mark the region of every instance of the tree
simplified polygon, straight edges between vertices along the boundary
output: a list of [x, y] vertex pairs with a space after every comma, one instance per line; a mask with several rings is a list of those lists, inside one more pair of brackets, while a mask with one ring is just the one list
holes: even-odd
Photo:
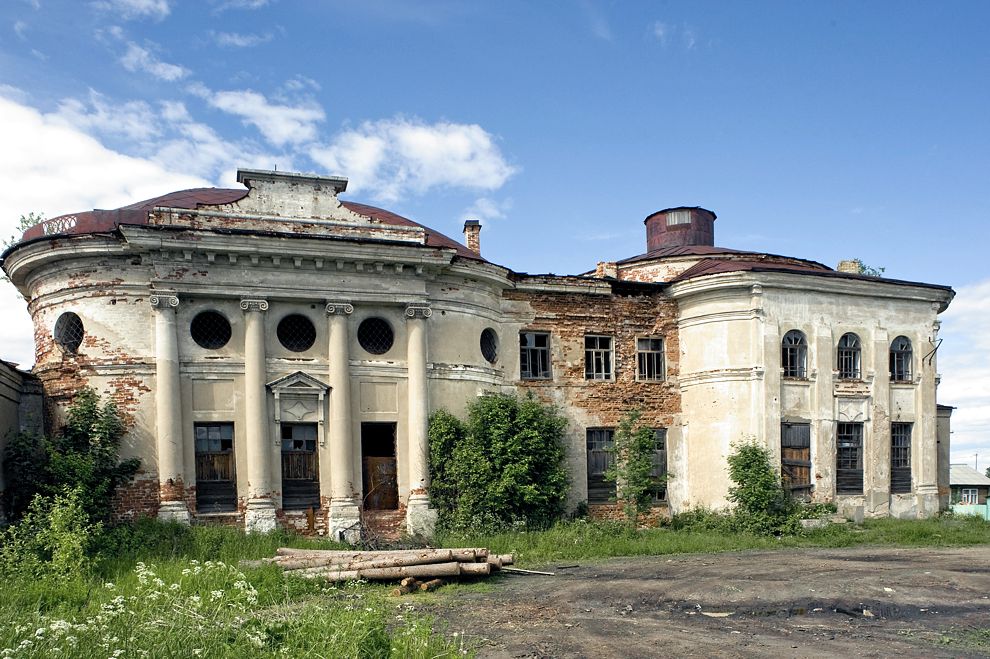
[[735, 524], [742, 530], [765, 535], [791, 532], [796, 523], [796, 516], [799, 506], [783, 487], [780, 480], [779, 471], [775, 468], [769, 451], [752, 440], [733, 444], [733, 452], [728, 456], [729, 474], [734, 484], [729, 490], [728, 499], [735, 504], [734, 515]]
[[852, 260], [857, 264], [859, 274], [867, 276], [878, 277], [882, 277], [886, 267], [875, 267], [867, 265], [861, 259], [857, 258]]
[[654, 476], [654, 456], [656, 448], [656, 431], [640, 422], [642, 416], [640, 411], [634, 410], [623, 417], [619, 424], [614, 437], [614, 454], [616, 458], [612, 465], [606, 472], [606, 478], [617, 482], [617, 499], [622, 502], [627, 519], [634, 523], [639, 514], [648, 512], [653, 502], [654, 493], [668, 480], [666, 475], [659, 477]]
[[463, 422], [446, 411], [439, 411], [430, 418], [431, 501], [438, 510], [440, 529], [451, 531], [478, 531], [503, 529], [519, 523], [532, 527], [544, 527], [561, 517], [568, 487], [568, 479], [564, 464], [563, 437], [567, 422], [554, 407], [542, 404], [533, 397], [521, 398], [506, 394], [490, 394], [482, 397], [469, 404], [467, 421]]
[[14, 234], [8, 239], [2, 239], [2, 244], [4, 250], [20, 241], [22, 236], [25, 231], [46, 219], [43, 213], [36, 213], [32, 211], [25, 215], [21, 215]]

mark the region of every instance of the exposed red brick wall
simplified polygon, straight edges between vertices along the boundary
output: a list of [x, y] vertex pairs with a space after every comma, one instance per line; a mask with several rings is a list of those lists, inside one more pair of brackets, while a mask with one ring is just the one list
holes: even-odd
[[320, 507], [312, 510], [291, 510], [277, 509], [276, 515], [279, 526], [292, 532], [307, 535], [325, 536], [328, 532], [328, 518], [330, 503], [330, 496], [321, 496]]
[[[588, 506], [588, 517], [592, 520], [622, 522], [628, 521], [621, 502], [605, 504], [592, 504]], [[669, 520], [671, 516], [669, 507], [665, 504], [651, 506], [649, 512], [637, 515], [637, 528], [654, 528], [659, 526], [662, 520]]]
[[156, 475], [143, 472], [138, 474], [133, 481], [118, 488], [115, 494], [112, 504], [112, 520], [116, 522], [133, 521], [141, 517], [153, 517], [157, 516], [159, 505], [159, 483]]

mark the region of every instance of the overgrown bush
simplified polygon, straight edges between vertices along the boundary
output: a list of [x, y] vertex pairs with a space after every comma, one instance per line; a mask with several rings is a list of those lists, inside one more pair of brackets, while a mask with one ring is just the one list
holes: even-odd
[[28, 433], [17, 433], [10, 438], [4, 454], [5, 473], [7, 477], [6, 500], [7, 509], [12, 518], [19, 519], [38, 495], [48, 498], [65, 495], [78, 488], [78, 502], [91, 522], [109, 522], [112, 499], [116, 488], [130, 480], [140, 466], [137, 458], [119, 462], [118, 449], [125, 428], [113, 402], [101, 403], [99, 396], [90, 387], [79, 390], [68, 410], [65, 426], [52, 437], [47, 438]]
[[606, 478], [617, 482], [617, 499], [621, 502], [628, 521], [635, 522], [639, 514], [648, 512], [654, 501], [654, 493], [665, 484], [668, 475], [654, 476], [654, 458], [656, 447], [656, 431], [641, 422], [641, 412], [635, 409], [621, 419], [614, 436], [613, 450], [616, 458], [611, 467], [605, 473]]
[[728, 456], [729, 474], [734, 484], [729, 490], [728, 499], [735, 504], [733, 515], [736, 527], [740, 530], [767, 535], [793, 532], [797, 530], [800, 506], [782, 486], [778, 470], [774, 468], [769, 450], [750, 441], [735, 444], [732, 453]]
[[439, 411], [430, 418], [431, 501], [439, 512], [440, 531], [474, 531], [503, 529], [519, 524], [535, 528], [545, 527], [561, 517], [568, 487], [568, 477], [563, 464], [564, 456], [563, 439], [567, 421], [552, 407], [544, 405], [532, 397], [522, 398], [504, 394], [482, 396], [469, 406], [467, 422], [463, 422], [448, 412]]

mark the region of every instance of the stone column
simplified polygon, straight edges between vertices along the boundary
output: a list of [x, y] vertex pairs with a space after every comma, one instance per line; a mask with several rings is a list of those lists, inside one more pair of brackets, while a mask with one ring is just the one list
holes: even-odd
[[433, 534], [437, 515], [435, 510], [429, 507], [428, 489], [429, 485], [429, 452], [427, 428], [428, 423], [429, 401], [427, 377], [427, 320], [433, 313], [427, 305], [409, 305], [405, 312], [407, 319], [407, 363], [408, 423], [407, 429], [409, 494], [407, 502], [407, 533], [430, 538]]
[[248, 497], [245, 515], [245, 530], [251, 532], [267, 532], [275, 529], [276, 520], [271, 481], [269, 429], [267, 402], [266, 379], [267, 372], [265, 342], [264, 313], [270, 307], [266, 299], [244, 299], [239, 303], [245, 317], [244, 374], [244, 426], [243, 433], [248, 469]]
[[354, 438], [352, 434], [351, 397], [350, 385], [348, 316], [353, 312], [353, 306], [345, 302], [328, 302], [326, 306], [329, 339], [328, 352], [330, 395], [330, 471], [331, 499], [328, 517], [328, 534], [335, 540], [356, 543], [360, 541], [360, 513], [355, 494], [353, 465], [354, 461]]
[[148, 300], [155, 311], [156, 414], [156, 438], [160, 501], [158, 515], [159, 519], [189, 523], [190, 517], [185, 500], [183, 450], [183, 434], [176, 313], [180, 301], [174, 293], [153, 293]]

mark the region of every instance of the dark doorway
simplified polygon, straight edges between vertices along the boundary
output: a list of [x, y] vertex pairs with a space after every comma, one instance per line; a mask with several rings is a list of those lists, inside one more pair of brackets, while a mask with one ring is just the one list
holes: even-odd
[[396, 423], [361, 423], [363, 487], [364, 495], [364, 508], [368, 510], [394, 510], [398, 508], [397, 464], [396, 453]]
[[281, 423], [281, 441], [282, 445], [281, 460], [283, 510], [303, 510], [320, 507], [319, 477], [318, 452], [317, 454], [318, 428], [316, 423]]
[[233, 446], [234, 436], [234, 423], [196, 423], [194, 427], [195, 435], [196, 507], [199, 514], [236, 511], [237, 505], [236, 481]]

